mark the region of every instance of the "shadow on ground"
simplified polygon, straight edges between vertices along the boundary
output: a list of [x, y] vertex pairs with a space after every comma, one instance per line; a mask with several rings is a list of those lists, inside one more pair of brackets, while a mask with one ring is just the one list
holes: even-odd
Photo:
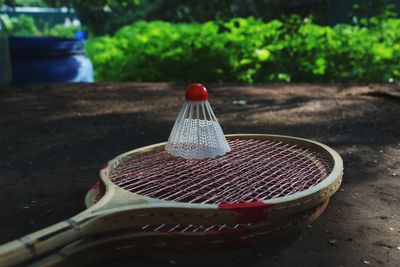
[[[397, 99], [398, 88], [375, 85], [371, 86], [277, 85], [253, 86], [221, 85], [211, 86], [210, 101], [226, 133], [266, 133], [290, 135], [318, 140], [338, 150], [345, 162], [344, 183], [321, 218], [291, 243], [281, 247], [272, 255], [246, 253], [238, 262], [248, 262], [247, 266], [358, 266], [366, 263], [393, 266], [400, 265], [400, 210], [399, 206], [400, 146], [399, 138], [400, 126], [400, 103]], [[4, 177], [0, 181], [0, 201], [3, 214], [0, 223], [0, 242], [5, 242], [70, 217], [84, 209], [83, 198], [86, 191], [97, 180], [99, 167], [105, 162], [117, 155], [132, 149], [166, 140], [183, 100], [183, 84], [95, 84], [91, 85], [60, 85], [30, 86], [0, 93], [0, 141], [0, 169]], [[166, 259], [149, 257], [136, 258], [138, 266], [159, 265], [179, 266], [180, 260]], [[199, 258], [187, 256], [187, 262], [198, 262]], [[231, 267], [229, 259], [222, 261]]]

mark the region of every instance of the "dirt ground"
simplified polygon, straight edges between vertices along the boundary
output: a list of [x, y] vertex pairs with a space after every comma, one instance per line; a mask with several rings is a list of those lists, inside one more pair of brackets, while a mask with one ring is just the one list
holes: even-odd
[[[321, 217], [292, 242], [280, 248], [271, 255], [258, 249], [230, 252], [211, 257], [191, 255], [146, 255], [129, 260], [132, 266], [181, 266], [193, 264], [227, 266], [400, 266], [400, 86], [394, 85], [348, 86], [295, 84], [291, 85], [270, 85], [242, 86], [225, 84], [221, 85], [209, 85], [211, 103], [225, 133], [265, 133], [290, 135], [312, 139], [325, 143], [339, 152], [344, 159], [345, 169], [343, 184]], [[185, 85], [178, 84], [126, 84], [61, 85], [33, 85], [15, 89], [0, 91], [0, 170], [2, 174], [0, 181], [0, 243], [5, 242], [65, 219], [84, 209], [83, 198], [89, 187], [97, 180], [99, 167], [105, 162], [117, 155], [132, 149], [167, 140], [168, 136], [183, 99]], [[107, 266], [126, 266], [129, 262], [121, 261]]]

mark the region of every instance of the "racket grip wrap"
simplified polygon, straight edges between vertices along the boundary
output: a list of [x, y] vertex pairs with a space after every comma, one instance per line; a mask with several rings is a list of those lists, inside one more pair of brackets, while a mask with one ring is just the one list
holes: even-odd
[[49, 227], [0, 246], [0, 266], [4, 267], [19, 266], [36, 258], [47, 254], [80, 238], [79, 230], [69, 221], [64, 221]]

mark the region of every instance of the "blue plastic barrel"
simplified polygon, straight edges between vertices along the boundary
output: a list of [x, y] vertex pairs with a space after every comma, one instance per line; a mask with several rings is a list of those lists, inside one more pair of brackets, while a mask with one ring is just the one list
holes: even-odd
[[83, 44], [81, 40], [65, 38], [45, 37], [9, 37], [9, 43], [12, 67], [12, 85], [19, 85], [33, 82], [36, 83], [68, 83], [93, 82], [93, 67], [89, 58], [85, 56]]

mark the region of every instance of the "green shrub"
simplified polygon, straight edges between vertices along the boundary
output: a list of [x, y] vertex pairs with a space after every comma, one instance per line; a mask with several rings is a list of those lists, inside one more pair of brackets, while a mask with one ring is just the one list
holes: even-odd
[[37, 27], [33, 18], [25, 15], [21, 15], [17, 17], [14, 17], [10, 18], [6, 15], [2, 15], [2, 19], [3, 19], [10, 34], [10, 35], [19, 36], [35, 36], [39, 34], [39, 31]]
[[148, 22], [141, 21], [122, 28], [113, 36], [98, 37], [88, 41], [86, 50], [94, 65], [96, 78], [99, 81], [167, 81], [190, 82], [194, 81], [215, 82], [243, 82], [247, 83], [277, 81], [290, 82], [381, 82], [400, 78], [400, 19], [392, 19], [378, 20], [374, 18], [355, 25], [344, 24], [331, 27], [314, 24], [310, 19], [303, 20], [297, 17], [292, 17], [283, 22], [275, 20], [266, 23], [256, 18], [236, 18], [224, 23], [220, 22], [194, 23], [187, 24], [183, 23], [175, 24], [160, 21]]
[[62, 24], [57, 24], [51, 27], [46, 24], [42, 25], [42, 27], [39, 27], [37, 22], [30, 16], [22, 15], [15, 17], [11, 17], [11, 18], [7, 15], [0, 15], [1, 19], [4, 21], [10, 36], [47, 36], [60, 37], [73, 38], [76, 31], [84, 28], [80, 26], [71, 26], [67, 27]]
[[54, 25], [54, 26], [50, 28], [45, 30], [41, 35], [45, 36], [60, 37], [70, 38], [74, 38], [75, 34], [76, 31], [81, 30], [82, 30], [82, 27], [80, 26], [69, 26], [67, 27], [61, 24], [57, 24], [59, 25]]

